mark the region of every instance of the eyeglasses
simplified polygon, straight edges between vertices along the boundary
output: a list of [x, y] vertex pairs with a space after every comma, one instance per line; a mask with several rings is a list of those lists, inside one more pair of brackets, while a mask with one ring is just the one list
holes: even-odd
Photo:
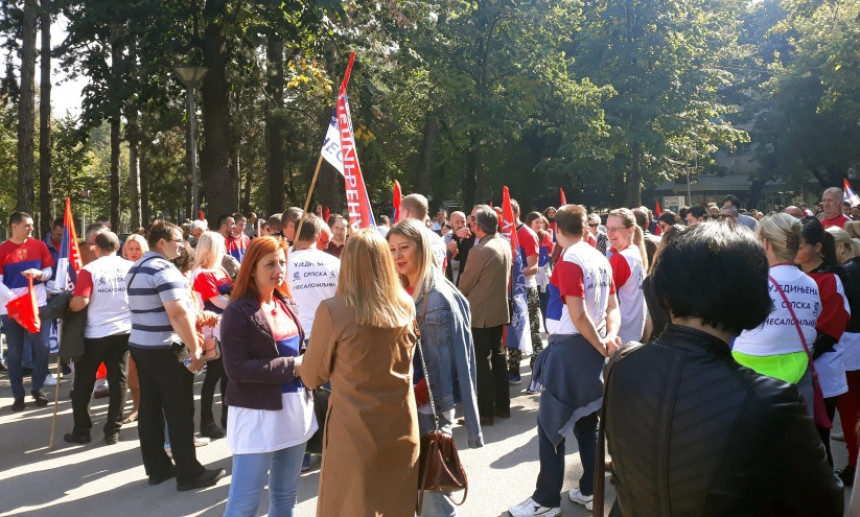
[[171, 242], [180, 243], [180, 244], [184, 242], [184, 239], [180, 238], [181, 239], [172, 239], [170, 240]]
[[607, 231], [611, 233], [618, 232], [625, 230], [627, 230], [627, 228], [623, 227], [609, 227], [608, 226]]
[[597, 223], [588, 223], [588, 226], [594, 228], [594, 227], [598, 227], [600, 225]]

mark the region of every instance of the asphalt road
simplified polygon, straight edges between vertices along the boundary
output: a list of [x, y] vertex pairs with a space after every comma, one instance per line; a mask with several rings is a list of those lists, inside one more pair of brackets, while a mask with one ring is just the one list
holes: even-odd
[[[229, 475], [213, 487], [195, 492], [177, 492], [172, 481], [150, 488], [141, 464], [136, 424], [123, 426], [118, 445], [106, 446], [99, 439], [107, 407], [107, 399], [94, 400], [92, 407], [94, 425], [93, 442], [86, 445], [66, 444], [61, 437], [72, 429], [72, 410], [68, 396], [70, 385], [68, 378], [62, 379], [54, 451], [48, 450], [54, 403], [47, 408], [36, 408], [28, 396], [26, 412], [11, 413], [12, 402], [7, 373], [0, 375], [0, 516], [118, 516], [155, 515], [159, 516], [222, 515], [231, 481]], [[532, 493], [538, 471], [537, 438], [535, 426], [538, 396], [524, 393], [530, 376], [523, 374], [523, 385], [511, 387], [513, 416], [508, 420], [496, 420], [496, 425], [484, 428], [486, 447], [468, 450], [464, 428], [455, 428], [455, 435], [470, 482], [467, 502], [458, 510], [462, 517], [486, 517], [507, 516], [507, 508], [520, 502]], [[315, 516], [319, 472], [315, 470], [301, 476], [299, 487], [298, 517]], [[230, 473], [231, 459], [224, 439], [197, 449], [198, 457], [204, 465], [224, 468]], [[582, 470], [573, 437], [567, 440], [567, 464], [564, 490], [576, 487]], [[583, 507], [570, 502], [562, 497], [562, 516], [569, 517], [591, 515]], [[846, 452], [843, 442], [832, 442], [837, 465], [845, 465]], [[607, 483], [606, 511], [615, 497], [612, 483]], [[267, 502], [263, 499], [257, 515], [266, 515]], [[53, 401], [53, 388], [47, 397]], [[24, 387], [29, 391], [28, 379]], [[195, 389], [199, 393], [199, 379]]]

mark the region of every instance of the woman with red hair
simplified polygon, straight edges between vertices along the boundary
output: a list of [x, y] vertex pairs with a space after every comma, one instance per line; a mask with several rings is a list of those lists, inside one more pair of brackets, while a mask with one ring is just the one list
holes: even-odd
[[263, 488], [268, 484], [270, 495], [269, 512], [273, 515], [293, 516], [295, 512], [297, 486], [306, 443], [317, 428], [311, 393], [305, 388], [300, 379], [304, 334], [297, 316], [298, 307], [292, 299], [286, 279], [287, 263], [287, 242], [273, 237], [261, 237], [253, 240], [247, 250], [233, 288], [231, 300], [222, 317], [221, 330], [223, 363], [229, 379], [226, 400], [230, 408], [227, 427], [227, 442], [233, 454], [232, 480], [225, 512], [226, 516], [255, 516]]

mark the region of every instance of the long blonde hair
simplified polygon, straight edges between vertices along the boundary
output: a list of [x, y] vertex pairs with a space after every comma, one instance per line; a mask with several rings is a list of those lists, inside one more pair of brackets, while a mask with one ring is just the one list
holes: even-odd
[[646, 249], [644, 243], [644, 234], [641, 228], [636, 223], [636, 219], [632, 210], [625, 208], [621, 208], [610, 211], [608, 215], [609, 217], [614, 216], [619, 217], [623, 222], [626, 229], [634, 228], [634, 232], [632, 242], [639, 250], [643, 266], [643, 271], [648, 271], [649, 267], [649, 263]]
[[363, 229], [351, 235], [347, 240], [341, 258], [341, 266], [337, 292], [345, 298], [347, 304], [355, 310], [357, 324], [381, 328], [400, 328], [412, 323], [415, 316], [414, 302], [403, 288], [386, 241], [374, 229]]
[[840, 263], [845, 262], [841, 259], [843, 254], [840, 251], [840, 247], [846, 248], [850, 255], [846, 260], [860, 255], [860, 239], [853, 238], [844, 230], [835, 226], [826, 229], [826, 231], [832, 234], [834, 238], [837, 250], [837, 257]]
[[212, 269], [220, 266], [222, 259], [226, 252], [225, 241], [224, 237], [220, 233], [209, 231], [205, 231], [200, 236], [195, 251], [195, 261], [197, 266], [206, 269]]
[[[414, 219], [406, 219], [391, 227], [386, 236], [387, 241], [394, 235], [400, 235], [407, 239], [416, 243], [418, 252], [418, 269], [420, 273], [420, 280], [413, 293], [413, 299], [417, 300], [425, 290], [431, 289], [433, 282], [433, 275], [438, 270], [433, 252], [432, 243], [429, 237], [429, 232], [419, 226]], [[409, 279], [404, 275], [399, 275], [402, 283], [405, 287], [409, 285]]]

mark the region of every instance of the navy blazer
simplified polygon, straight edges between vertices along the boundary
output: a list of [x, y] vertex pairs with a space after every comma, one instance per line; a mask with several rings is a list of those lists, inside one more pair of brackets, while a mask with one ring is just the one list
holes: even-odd
[[[281, 384], [292, 381], [295, 377], [294, 357], [279, 357], [273, 333], [258, 300], [252, 291], [242, 298], [231, 301], [223, 313], [221, 323], [221, 344], [224, 369], [228, 377], [228, 385], [225, 401], [226, 405], [255, 409], [282, 410]], [[284, 297], [276, 291], [275, 296], [285, 303], [289, 314], [298, 328], [300, 341], [304, 343], [304, 333], [298, 318], [298, 306], [293, 300]]]

